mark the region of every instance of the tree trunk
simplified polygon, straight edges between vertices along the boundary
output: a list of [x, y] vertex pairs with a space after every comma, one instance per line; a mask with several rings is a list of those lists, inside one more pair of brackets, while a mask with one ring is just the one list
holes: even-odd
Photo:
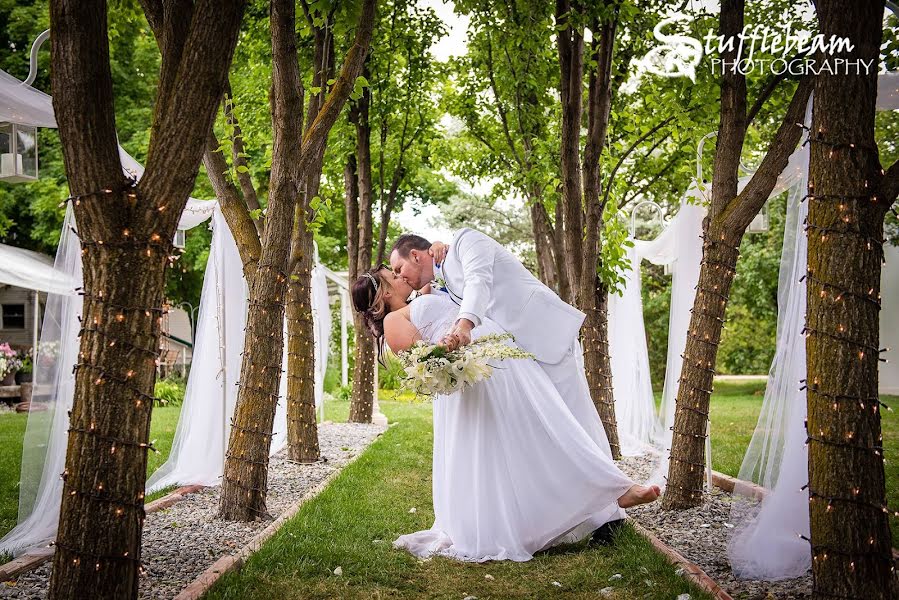
[[[56, 1], [50, 3], [53, 101], [82, 250], [84, 298], [72, 409], [70, 415], [63, 492], [49, 594], [51, 599], [113, 599], [137, 597], [144, 511], [144, 493], [155, 371], [163, 310], [165, 271], [177, 222], [196, 177], [206, 135], [214, 119], [217, 103], [224, 87], [243, 11], [243, 2], [179, 4], [162, 23], [167, 29], [146, 169], [139, 185], [126, 182], [118, 155], [108, 43], [106, 4], [100, 0]], [[179, 72], [192, 72], [191, 80], [174, 85]]]
[[272, 167], [268, 211], [259, 265], [250, 289], [250, 298], [238, 398], [232, 425], [222, 485], [220, 516], [226, 519], [247, 521], [266, 516], [267, 467], [282, 366], [285, 305], [291, 242], [297, 198], [305, 176], [323, 153], [328, 135], [352, 90], [368, 51], [373, 27], [375, 0], [364, 0], [353, 44], [346, 57], [340, 75], [314, 120], [302, 131], [303, 91], [297, 56], [295, 3], [291, 0], [272, 0], [270, 12], [273, 59], [271, 102], [273, 129]]
[[[305, 221], [312, 217], [309, 204], [319, 193], [324, 152], [324, 148], [311, 166], [302, 195], [295, 212], [291, 249], [291, 268], [286, 311], [288, 343], [287, 362], [287, 411], [288, 455], [291, 460], [304, 463], [316, 462], [321, 457], [317, 429], [315, 397], [316, 352], [314, 342], [314, 316], [311, 309], [312, 295], [312, 270], [314, 266], [314, 234]], [[312, 83], [322, 91], [311, 95], [307, 111], [307, 126], [312, 123], [324, 103], [327, 81], [333, 77], [333, 37], [326, 21], [324, 27], [316, 26], [304, 2], [304, 10], [315, 31], [314, 63], [316, 68]], [[330, 311], [318, 317], [330, 319]], [[324, 345], [328, 340], [320, 340]]]
[[572, 5], [566, 0], [557, 0], [556, 14], [558, 23], [569, 26], [557, 32], [560, 63], [560, 95], [562, 108], [561, 153], [562, 195], [560, 199], [564, 223], [563, 236], [564, 252], [568, 280], [571, 286], [571, 295], [574, 299], [580, 281], [583, 241], [583, 220], [580, 155], [579, 151], [583, 93], [583, 61], [584, 43], [582, 35], [571, 21]]
[[816, 78], [813, 116], [809, 187], [807, 301], [806, 325], [809, 481], [813, 598], [852, 598], [876, 600], [899, 597], [891, 549], [891, 535], [886, 504], [882, 427], [878, 391], [880, 280], [883, 251], [883, 219], [893, 199], [883, 197], [881, 170], [874, 135], [874, 105], [876, 93], [876, 67], [881, 38], [884, 1], [859, 2], [849, 14], [841, 2], [819, 0], [817, 4], [821, 34], [849, 38], [857, 48], [847, 59], [869, 59], [874, 66], [869, 75], [821, 75]]
[[[298, 206], [294, 231], [292, 267], [288, 288], [287, 307], [287, 327], [288, 341], [287, 364], [287, 409], [288, 455], [291, 460], [306, 463], [318, 461], [320, 456], [315, 409], [315, 373], [314, 322], [311, 306], [311, 276], [314, 255], [313, 236], [306, 224], [306, 210]], [[306, 195], [311, 193], [318, 186], [308, 185]], [[323, 315], [319, 318], [330, 318], [330, 315]], [[307, 203], [309, 199], [304, 199], [303, 204]]]
[[663, 500], [663, 509], [679, 509], [701, 505], [705, 475], [705, 449], [710, 395], [713, 387], [714, 367], [726, 313], [727, 299], [735, 273], [742, 231], [728, 233], [708, 230], [710, 221], [706, 218], [702, 263], [683, 356], [683, 367], [679, 386], [670, 457], [668, 482]]
[[598, 276], [594, 276], [595, 286], [594, 290], [595, 296], [594, 306], [586, 312], [587, 318], [582, 329], [584, 337], [584, 364], [591, 395], [605, 430], [614, 460], [621, 459], [620, 444], [617, 432], [608, 338], [608, 290], [602, 283]]
[[[373, 187], [370, 142], [371, 129], [369, 124], [370, 90], [367, 88], [353, 110], [352, 117], [357, 132], [356, 150], [359, 215], [358, 219], [357, 276], [372, 267], [373, 219], [372, 214], [373, 208], [372, 191]], [[373, 415], [375, 368], [376, 370], [374, 348], [371, 337], [366, 330], [358, 313], [354, 318], [356, 356], [354, 370], [352, 401], [349, 418], [350, 422], [370, 423]]]
[[553, 252], [553, 230], [541, 198], [533, 195], [529, 200], [532, 226], [534, 236], [539, 276], [542, 282], [555, 291], [559, 292], [559, 287], [555, 259]]
[[[153, 258], [137, 247], [85, 246], [87, 253], [83, 256], [85, 297], [79, 358], [75, 382], [77, 394], [71, 413], [63, 493], [63, 509], [59, 524], [50, 589], [51, 598], [113, 598], [136, 597], [138, 589], [143, 505], [156, 357], [158, 353], [167, 252], [144, 238]], [[84, 242], [90, 241], [88, 219], [81, 217], [79, 227]], [[113, 201], [126, 202], [124, 193]]]
[[237, 403], [232, 423], [223, 477], [219, 515], [224, 519], [249, 521], [268, 517], [266, 502], [269, 453], [282, 369], [284, 322], [291, 238], [299, 185], [303, 175], [299, 162], [302, 152], [301, 124], [294, 116], [302, 109], [303, 91], [297, 61], [295, 34], [295, 3], [291, 0], [272, 1], [270, 13], [273, 59], [271, 99], [274, 140], [270, 196], [259, 265], [250, 287], [249, 304]]
[[555, 208], [555, 223], [552, 240], [555, 271], [558, 279], [558, 292], [561, 298], [570, 304], [574, 304], [574, 299], [570, 282], [565, 252], [563, 217], [562, 199], [558, 199]]

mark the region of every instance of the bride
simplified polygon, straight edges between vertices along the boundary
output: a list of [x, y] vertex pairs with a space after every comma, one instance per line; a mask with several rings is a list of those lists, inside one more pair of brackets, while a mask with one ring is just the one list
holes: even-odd
[[[437, 396], [434, 401], [433, 502], [435, 521], [430, 529], [400, 536], [393, 544], [420, 557], [436, 554], [464, 561], [508, 560], [528, 561], [535, 552], [560, 543], [579, 541], [604, 523], [624, 517], [621, 509], [656, 500], [660, 488], [635, 485], [612, 461], [608, 448], [602, 449], [580, 426], [540, 366], [534, 360], [511, 360], [500, 363], [489, 379], [452, 394]], [[407, 303], [413, 289], [384, 266], [365, 273], [352, 284], [353, 303], [373, 337], [394, 352], [406, 350], [419, 340], [437, 344], [457, 319], [458, 306], [443, 295], [427, 294]], [[492, 333], [504, 333], [495, 322], [486, 319], [472, 331], [472, 339]]]

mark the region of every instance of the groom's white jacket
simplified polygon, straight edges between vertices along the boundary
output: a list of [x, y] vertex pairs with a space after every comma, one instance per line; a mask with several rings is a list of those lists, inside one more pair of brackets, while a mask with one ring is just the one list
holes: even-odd
[[558, 363], [565, 357], [579, 333], [585, 314], [562, 300], [559, 296], [530, 273], [519, 260], [492, 238], [470, 228], [462, 228], [454, 234], [446, 260], [434, 273], [442, 278], [449, 294], [460, 307], [459, 316], [471, 319], [477, 326], [484, 317], [489, 317], [514, 336], [519, 346], [535, 355], [538, 361], [550, 364]]

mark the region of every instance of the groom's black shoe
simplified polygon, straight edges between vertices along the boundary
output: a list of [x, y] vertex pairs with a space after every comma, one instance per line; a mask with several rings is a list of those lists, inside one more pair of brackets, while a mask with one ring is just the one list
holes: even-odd
[[590, 540], [587, 545], [594, 546], [607, 546], [612, 544], [616, 533], [625, 523], [625, 519], [617, 519], [606, 523], [592, 533]]

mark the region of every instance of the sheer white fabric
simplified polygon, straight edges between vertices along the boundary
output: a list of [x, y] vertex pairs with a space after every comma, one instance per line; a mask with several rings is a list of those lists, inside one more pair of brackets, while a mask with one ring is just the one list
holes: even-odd
[[42, 254], [21, 248], [0, 244], [0, 284], [9, 285], [34, 290], [57, 294], [69, 294], [73, 288], [72, 283], [67, 275], [58, 271], [54, 268], [52, 259]]
[[216, 485], [221, 477], [231, 419], [238, 392], [237, 383], [243, 347], [248, 292], [242, 273], [239, 253], [221, 212], [215, 209], [212, 220], [212, 240], [205, 273], [197, 324], [193, 359], [179, 419], [168, 460], [154, 472], [146, 484], [148, 492], [179, 484]]
[[880, 314], [880, 346], [891, 349], [882, 356], [889, 361], [880, 363], [879, 378], [879, 390], [881, 394], [899, 395], [899, 247], [893, 246], [885, 246], [885, 259], [881, 281], [882, 307]]
[[[806, 285], [800, 280], [807, 267], [807, 239], [803, 228], [808, 204], [801, 201], [807, 190], [809, 152], [806, 144], [791, 155], [789, 165], [779, 179], [775, 194], [789, 189], [787, 216], [779, 282], [777, 345], [759, 421], [742, 464], [734, 497], [731, 520], [735, 525], [728, 547], [728, 556], [735, 574], [744, 578], [771, 580], [787, 579], [803, 575], [810, 566], [810, 548], [798, 535], [809, 535], [808, 492], [800, 490], [808, 481], [808, 462], [804, 423], [807, 416], [806, 393], [800, 390], [800, 381], [806, 378], [805, 343], [802, 331], [805, 314]], [[879, 76], [877, 110], [896, 110], [899, 106], [899, 73]], [[804, 119], [807, 125], [811, 123], [812, 97]], [[761, 503], [757, 499], [758, 486], [766, 493]]]
[[[38, 350], [38, 357], [34, 365], [34, 397], [24, 436], [19, 498], [18, 524], [0, 542], [0, 552], [8, 551], [18, 553], [27, 548], [45, 543], [55, 536], [61, 497], [62, 483], [60, 476], [64, 468], [67, 439], [68, 417], [74, 386], [72, 367], [77, 361], [79, 320], [81, 309], [81, 296], [76, 295], [76, 287], [82, 284], [82, 267], [79, 241], [72, 229], [75, 223], [70, 206], [65, 217], [54, 268], [59, 275], [56, 287], [68, 294], [48, 293]], [[41, 404], [48, 409], [40, 411], [36, 408]], [[35, 548], [35, 552], [47, 551]], [[44, 397], [50, 401], [43, 404]]]
[[641, 296], [641, 258], [635, 246], [627, 249], [628, 264], [624, 274], [625, 283], [621, 295], [611, 294], [609, 298], [608, 323], [609, 347], [615, 405], [615, 413], [622, 453], [627, 456], [643, 454], [658, 434], [658, 423], [652, 389]]
[[[541, 548], [582, 538], [602, 523], [621, 514], [616, 500], [633, 484], [579, 424], [539, 364], [532, 360], [504, 360], [491, 378], [460, 393], [436, 397], [434, 404], [433, 500], [435, 519], [432, 528], [399, 537], [393, 544], [423, 558], [435, 553], [462, 561], [512, 560], [527, 561]], [[427, 339], [435, 339], [455, 321], [458, 307], [444, 296], [424, 295], [411, 303], [411, 320]], [[474, 337], [503, 331], [493, 321], [487, 319], [472, 332]]]

